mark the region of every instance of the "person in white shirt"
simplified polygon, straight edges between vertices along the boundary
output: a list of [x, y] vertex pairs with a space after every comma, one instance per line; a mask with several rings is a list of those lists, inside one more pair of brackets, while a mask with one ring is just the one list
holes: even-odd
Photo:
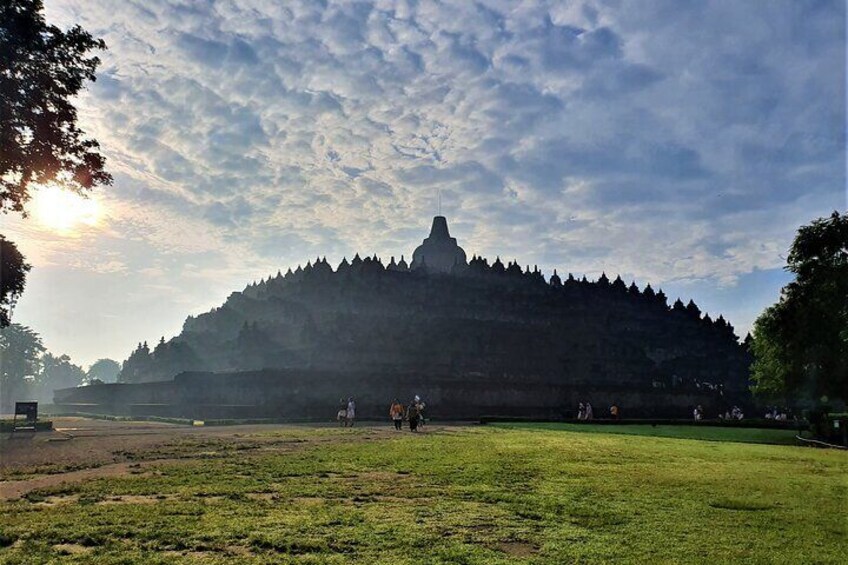
[[346, 411], [346, 426], [353, 427], [355, 419], [355, 402], [352, 396], [348, 400]]

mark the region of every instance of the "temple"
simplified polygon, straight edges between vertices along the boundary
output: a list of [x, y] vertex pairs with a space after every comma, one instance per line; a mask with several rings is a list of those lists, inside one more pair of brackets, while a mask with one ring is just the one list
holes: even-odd
[[140, 344], [124, 363], [119, 383], [56, 391], [55, 403], [70, 411], [205, 418], [270, 417], [292, 419], [325, 419], [334, 415], [337, 399], [354, 395], [363, 417], [382, 417], [391, 399], [423, 395], [428, 401], [431, 417], [458, 419], [498, 416], [557, 419], [570, 416], [579, 401], [589, 401], [598, 406], [617, 404], [631, 417], [688, 417], [694, 404], [717, 410], [749, 402], [748, 379], [750, 355], [723, 317], [704, 315], [693, 301], [669, 304], [663, 291], [602, 274], [596, 281], [553, 273], [547, 280], [538, 267], [474, 256], [470, 260], [449, 232], [446, 218], [436, 215], [428, 237], [414, 251], [410, 266], [403, 257], [386, 265], [374, 254], [341, 261], [335, 269], [323, 257], [253, 283], [230, 295], [221, 307], [186, 319], [181, 334], [152, 348]]

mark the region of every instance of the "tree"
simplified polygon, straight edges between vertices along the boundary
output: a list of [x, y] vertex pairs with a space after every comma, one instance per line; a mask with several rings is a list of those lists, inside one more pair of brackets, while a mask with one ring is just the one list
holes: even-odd
[[103, 170], [105, 160], [99, 152], [99, 144], [77, 127], [77, 112], [70, 100], [79, 93], [86, 81], [96, 81], [95, 71], [101, 60], [89, 52], [107, 48], [103, 40], [94, 38], [77, 25], [65, 32], [45, 22], [42, 0], [6, 0], [0, 7], [0, 146], [3, 150], [0, 159], [0, 208], [23, 213], [31, 185], [57, 181], [66, 189], [81, 193], [96, 186], [111, 183], [111, 176]]
[[70, 357], [67, 355], [56, 356], [50, 353], [45, 353], [42, 358], [42, 369], [37, 382], [39, 391], [39, 398], [43, 401], [51, 403], [54, 390], [79, 386], [85, 377], [85, 373], [81, 367], [72, 363]]
[[199, 370], [204, 370], [205, 366], [201, 358], [197, 355], [189, 344], [181, 341], [173, 341], [166, 343], [162, 340], [153, 353], [153, 364], [147, 380], [167, 380], [184, 371]]
[[795, 274], [795, 279], [782, 289], [779, 301], [765, 310], [755, 322], [751, 347], [754, 358], [752, 369], [755, 393], [766, 398], [791, 398], [808, 403], [824, 396], [848, 401], [848, 215], [835, 212], [830, 217], [818, 219], [799, 229], [788, 256], [787, 270]]
[[152, 369], [153, 361], [150, 350], [146, 342], [137, 344], [138, 346], [123, 363], [121, 371], [118, 378], [118, 382], [131, 383], [143, 382], [150, 379], [148, 377]]
[[[100, 154], [98, 142], [87, 137], [77, 125], [77, 110], [71, 102], [87, 81], [94, 81], [100, 58], [90, 55], [92, 51], [106, 49], [105, 43], [77, 26], [65, 32], [45, 22], [42, 0], [4, 0], [0, 5], [0, 211], [26, 213], [25, 208], [32, 187], [54, 182], [68, 190], [83, 194], [96, 186], [110, 184], [113, 178], [104, 170], [105, 158]], [[3, 282], [0, 286], [0, 327], [7, 325], [12, 303], [24, 289], [26, 271], [30, 269], [13, 243], [2, 239]]]
[[18, 250], [14, 243], [10, 242], [0, 235], [0, 328], [4, 328], [10, 324], [11, 317], [14, 306], [23, 291], [26, 280], [26, 275], [31, 266], [25, 262], [23, 256]]
[[13, 407], [15, 401], [31, 400], [35, 392], [34, 387], [41, 369], [41, 356], [45, 349], [39, 335], [29, 328], [18, 324], [13, 324], [0, 330], [0, 389], [0, 411], [7, 412]]
[[85, 383], [94, 384], [95, 379], [101, 383], [113, 383], [117, 381], [122, 366], [117, 362], [111, 359], [104, 358], [98, 360], [90, 366], [86, 374], [86, 378]]

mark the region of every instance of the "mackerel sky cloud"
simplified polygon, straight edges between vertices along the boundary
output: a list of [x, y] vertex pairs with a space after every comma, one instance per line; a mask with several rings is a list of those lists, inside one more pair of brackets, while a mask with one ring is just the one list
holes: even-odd
[[63, 28], [78, 23], [108, 43], [98, 80], [80, 100], [82, 126], [102, 143], [115, 184], [96, 195], [104, 212], [100, 222], [70, 234], [53, 232], [33, 219], [4, 218], [4, 229], [35, 265], [15, 319], [42, 333], [49, 348], [87, 364], [104, 355], [123, 360], [137, 342], [177, 334], [185, 317], [210, 309], [253, 280], [324, 254], [334, 263], [355, 253], [407, 256], [426, 234], [440, 192], [453, 234], [469, 252], [596, 278], [604, 270], [694, 301], [711, 314], [722, 313], [743, 333], [758, 312], [778, 296], [786, 250], [798, 225], [846, 206], [845, 147], [845, 3], [840, 1], [600, 2], [478, 2], [199, 1], [47, 0], [47, 18]]

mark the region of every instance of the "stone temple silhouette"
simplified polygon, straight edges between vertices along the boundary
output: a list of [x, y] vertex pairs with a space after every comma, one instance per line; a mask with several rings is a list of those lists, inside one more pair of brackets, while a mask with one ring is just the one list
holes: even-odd
[[334, 415], [338, 398], [354, 396], [363, 417], [383, 417], [392, 399], [423, 395], [433, 417], [464, 419], [492, 416], [559, 418], [572, 416], [578, 401], [589, 401], [602, 410], [616, 402], [627, 417], [688, 417], [694, 404], [721, 411], [732, 404], [747, 405], [749, 354], [723, 317], [704, 316], [693, 302], [668, 305], [665, 293], [602, 275], [595, 281], [554, 273], [546, 280], [538, 268], [474, 256], [470, 260], [449, 232], [446, 218], [436, 216], [427, 239], [413, 252], [411, 264], [403, 257], [385, 264], [377, 256], [343, 259], [335, 271], [323, 257], [251, 284], [229, 296], [222, 306], [185, 321], [181, 334], [152, 348], [143, 342], [125, 361], [119, 383], [58, 390], [54, 400], [61, 408], [85, 412], [201, 418], [246, 418], [325, 419]]

